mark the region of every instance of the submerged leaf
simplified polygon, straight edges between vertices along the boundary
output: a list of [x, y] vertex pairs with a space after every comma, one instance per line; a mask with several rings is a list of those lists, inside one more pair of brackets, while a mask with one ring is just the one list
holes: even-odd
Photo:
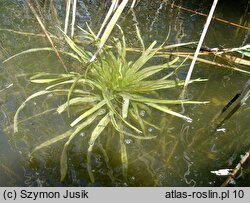
[[41, 80], [41, 77], [51, 77], [53, 78], [48, 78], [46, 79], [51, 79], [55, 78], [53, 79], [64, 78], [66, 79], [74, 76], [76, 75], [72, 73], [66, 74], [58, 74], [43, 72], [39, 72], [41, 73], [38, 73], [34, 75], [31, 77], [30, 76], [30, 80], [32, 80], [40, 78]]
[[[49, 47], [45, 47], [41, 48], [34, 48], [22, 51], [12, 56], [11, 56], [3, 61], [2, 63], [5, 63], [11, 60], [12, 60], [12, 59], [25, 54], [38, 52], [43, 51], [50, 51], [54, 52], [54, 49]], [[69, 52], [65, 52], [57, 50], [60, 53], [70, 56], [75, 59], [79, 61], [80, 63], [81, 61], [78, 56], [77, 56], [74, 54]]]
[[35, 153], [36, 151], [49, 146], [66, 138], [72, 135], [72, 133], [74, 134], [79, 132], [84, 128], [89, 125], [100, 115], [104, 114], [104, 112], [100, 110], [101, 111], [99, 111], [92, 115], [85, 121], [81, 124], [80, 124], [74, 128], [64, 133], [46, 141], [38, 146], [33, 150], [31, 154]]
[[132, 103], [133, 111], [131, 109], [130, 112], [132, 115], [140, 125], [140, 126], [142, 130], [144, 135], [146, 135], [146, 129], [142, 119], [140, 115], [139, 116], [139, 111], [137, 105], [134, 103]]
[[41, 149], [49, 146], [66, 138], [70, 136], [75, 130], [76, 129], [71, 129], [62, 134], [55, 137], [44, 142], [36, 147], [35, 148], [31, 153], [32, 156], [36, 151], [37, 151]]
[[83, 129], [83, 126], [81, 129], [80, 127], [78, 131], [77, 129], [74, 133], [71, 134], [68, 140], [64, 145], [64, 146], [60, 159], [60, 169], [61, 177], [61, 181], [63, 181], [67, 173], [68, 166], [67, 161], [67, 155], [68, 147], [70, 143], [77, 134], [79, 131]]
[[26, 103], [35, 98], [39, 96], [47, 94], [51, 92], [52, 91], [47, 91], [43, 90], [38, 92], [37, 92], [28, 97], [19, 107], [16, 111], [15, 115], [14, 116], [14, 133], [18, 132], [18, 117], [20, 112], [26, 105]]
[[92, 150], [96, 140], [98, 137], [109, 123], [110, 121], [110, 119], [109, 114], [106, 114], [100, 121], [95, 128], [92, 133], [89, 142], [89, 146], [87, 156], [87, 168], [90, 179], [93, 184], [94, 182], [94, 177], [91, 168], [91, 158]]
[[121, 132], [120, 135], [120, 151], [121, 155], [122, 169], [125, 182], [127, 179], [128, 163], [128, 159], [127, 155], [126, 146], [124, 142], [124, 136]]
[[23, 51], [16, 54], [12, 56], [11, 56], [3, 61], [2, 63], [5, 63], [10, 60], [14, 58], [24, 54], [37, 52], [44, 51], [53, 51], [53, 49], [49, 47], [45, 47], [43, 48], [34, 48]]
[[[73, 91], [81, 77], [82, 76], [78, 76], [75, 80], [71, 86], [69, 90], [69, 92], [67, 96], [67, 103], [66, 101], [68, 107], [70, 103], [70, 98], [73, 92]], [[69, 110], [68, 112], [68, 117], [69, 115]]]

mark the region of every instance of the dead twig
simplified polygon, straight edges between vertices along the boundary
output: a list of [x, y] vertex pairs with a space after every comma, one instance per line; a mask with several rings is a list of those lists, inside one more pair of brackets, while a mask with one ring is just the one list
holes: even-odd
[[[228, 24], [232, 26], [233, 26], [247, 30], [249, 30], [250, 28], [250, 27], [248, 27], [232, 22], [219, 18], [215, 17], [213, 17], [211, 18], [222, 23]], [[182, 10], [184, 10], [188, 12], [194, 13], [201, 16], [207, 17], [209, 15], [199, 12], [195, 11], [191, 9], [186, 8], [178, 5], [172, 4], [171, 4], [173, 7], [178, 8]]]
[[60, 55], [53, 42], [43, 23], [37, 13], [35, 9], [32, 5], [31, 0], [27, 0], [27, 3], [32, 12], [36, 18], [43, 31], [50, 43], [57, 56], [59, 60], [63, 66], [66, 72], [68, 72], [67, 68]]

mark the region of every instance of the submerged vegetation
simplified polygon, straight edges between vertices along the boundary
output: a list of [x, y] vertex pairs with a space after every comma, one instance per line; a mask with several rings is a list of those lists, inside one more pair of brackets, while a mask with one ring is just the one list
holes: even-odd
[[[61, 180], [63, 181], [67, 173], [67, 151], [71, 142], [78, 133], [88, 126], [93, 124], [93, 130], [90, 136], [87, 158], [87, 167], [91, 182], [94, 182], [94, 177], [92, 173], [90, 161], [93, 148], [96, 141], [100, 135], [108, 126], [112, 126], [120, 137], [120, 145], [121, 159], [123, 166], [123, 173], [125, 180], [127, 175], [128, 161], [124, 137], [129, 136], [138, 139], [152, 139], [157, 137], [148, 135], [146, 129], [145, 125], [150, 125], [139, 115], [139, 109], [147, 109], [149, 108], [184, 119], [189, 122], [193, 121], [189, 117], [181, 114], [170, 109], [167, 105], [186, 104], [200, 104], [208, 102], [203, 102], [184, 100], [178, 100], [160, 99], [156, 96], [158, 91], [183, 85], [183, 81], [176, 81], [172, 79], [182, 64], [177, 65], [178, 57], [169, 62], [153, 65], [148, 62], [154, 57], [157, 52], [164, 44], [158, 46], [156, 41], [152, 42], [148, 47], [144, 44], [138, 28], [136, 26], [138, 40], [141, 42], [142, 51], [137, 59], [129, 60], [126, 49], [127, 49], [126, 40], [121, 27], [117, 25], [121, 37], [113, 37], [109, 46], [105, 44], [121, 13], [127, 2], [123, 1], [119, 6], [111, 19], [107, 25], [102, 37], [98, 38], [87, 25], [89, 31], [81, 29], [86, 43], [88, 41], [85, 47], [76, 45], [71, 38], [64, 34], [65, 39], [73, 52], [66, 53], [71, 56], [82, 64], [82, 69], [78, 72], [74, 72], [59, 74], [54, 74], [45, 72], [34, 75], [30, 79], [31, 83], [45, 84], [49, 85], [44, 89], [29, 96], [17, 110], [14, 119], [14, 131], [18, 132], [18, 117], [20, 112], [25, 106], [27, 102], [39, 96], [51, 93], [60, 93], [66, 96], [66, 101], [56, 109], [58, 113], [68, 112], [70, 114], [70, 107], [77, 105], [77, 108], [82, 109], [82, 113], [71, 122], [69, 131], [50, 139], [38, 146], [33, 150], [32, 154], [41, 149], [62, 140], [67, 140], [64, 145], [61, 157]], [[41, 49], [29, 50], [27, 52], [37, 51], [46, 49], [51, 51], [50, 47]], [[190, 80], [190, 82], [203, 81], [202, 79]], [[92, 54], [91, 50], [98, 50]]]
[[[188, 121], [193, 121], [189, 117], [173, 111], [165, 105], [178, 104], [199, 104], [207, 102], [201, 102], [185, 100], [170, 100], [153, 98], [152, 95], [157, 94], [157, 90], [172, 88], [183, 85], [183, 81], [177, 81], [169, 79], [181, 65], [175, 65], [178, 59], [178, 57], [167, 63], [154, 65], [146, 65], [148, 61], [152, 58], [160, 47], [155, 48], [156, 42], [153, 42], [149, 47], [144, 49], [141, 55], [136, 61], [128, 61], [126, 55], [126, 41], [121, 29], [122, 40], [114, 38], [112, 48], [104, 46], [95, 60], [89, 64], [92, 54], [83, 48], [76, 45], [69, 37], [65, 35], [66, 40], [75, 52], [74, 58], [78, 59], [83, 65], [83, 73], [74, 72], [63, 74], [40, 73], [30, 78], [31, 82], [42, 84], [51, 83], [43, 90], [35, 93], [26, 99], [26, 100], [19, 108], [16, 113], [14, 121], [14, 131], [17, 132], [18, 115], [28, 101], [36, 97], [53, 92], [61, 92], [67, 96], [67, 101], [56, 109], [60, 115], [72, 106], [76, 105], [80, 108], [87, 109], [69, 125], [73, 128], [65, 133], [43, 143], [35, 148], [33, 152], [59, 141], [68, 138], [68, 140], [65, 144], [61, 157], [61, 176], [63, 181], [66, 174], [67, 168], [67, 148], [73, 138], [83, 129], [97, 120], [99, 120], [90, 137], [88, 153], [88, 171], [92, 182], [94, 182], [94, 178], [91, 171], [90, 161], [91, 151], [96, 140], [105, 128], [110, 124], [114, 127], [121, 138], [121, 155], [125, 170], [127, 167], [127, 159], [126, 150], [123, 142], [124, 136], [130, 136], [139, 139], [151, 139], [156, 137], [147, 135], [145, 128], [145, 122], [139, 115], [139, 108], [145, 109], [149, 107], [168, 114], [179, 117]], [[163, 70], [166, 74], [166, 69], [174, 69], [159, 79], [152, 77]], [[84, 31], [87, 39], [92, 41], [97, 39], [95, 35]], [[132, 124], [130, 121], [133, 116], [139, 123]], [[198, 79], [191, 82], [204, 80]], [[141, 38], [138, 31], [139, 40]], [[143, 48], [145, 46], [141, 40]]]
[[[112, 1], [98, 32], [92, 30], [93, 26], [88, 24], [75, 30], [76, 16], [76, 0], [68, 0], [66, 6], [66, 13], [64, 29], [57, 27], [59, 35], [55, 36], [48, 31], [44, 20], [35, 5], [31, 1], [27, 1], [30, 8], [44, 34], [37, 34], [17, 31], [6, 29], [0, 30], [30, 36], [46, 37], [52, 47], [35, 47], [18, 53], [3, 60], [3, 64], [28, 53], [47, 51], [54, 52], [59, 60], [63, 68], [60, 73], [41, 71], [32, 75], [29, 80], [38, 90], [26, 98], [15, 112], [13, 128], [16, 134], [19, 130], [19, 125], [23, 122], [20, 118], [23, 111], [29, 102], [45, 95], [53, 95], [58, 98], [60, 102], [55, 109], [58, 116], [68, 116], [67, 122], [68, 128], [65, 132], [59, 133], [55, 136], [48, 135], [45, 140], [39, 140], [37, 145], [31, 149], [29, 156], [32, 159], [38, 155], [40, 151], [48, 147], [58, 146], [57, 143], [63, 143], [60, 156], [60, 176], [62, 183], [69, 172], [69, 153], [75, 140], [89, 140], [83, 145], [87, 145], [86, 167], [91, 184], [95, 182], [95, 177], [93, 171], [93, 156], [95, 148], [99, 143], [107, 138], [112, 143], [104, 147], [115, 148], [120, 153], [115, 155], [121, 164], [122, 177], [126, 183], [128, 179], [128, 169], [135, 160], [130, 160], [128, 148], [126, 144], [126, 139], [138, 140], [138, 144], [143, 140], [158, 140], [163, 143], [159, 150], [166, 152], [166, 148], [171, 148], [164, 156], [169, 153], [161, 163], [166, 167], [176, 151], [179, 143], [174, 135], [167, 135], [172, 138], [168, 141], [164, 134], [151, 133], [148, 129], [162, 132], [165, 127], [169, 128], [167, 132], [172, 131], [171, 120], [175, 116], [177, 121], [191, 123], [193, 118], [184, 110], [184, 105], [196, 106], [198, 104], [207, 104], [209, 101], [199, 101], [188, 99], [182, 93], [179, 97], [170, 93], [173, 89], [179, 93], [185, 82], [182, 77], [180, 80], [178, 76], [187, 59], [194, 59], [191, 52], [173, 51], [172, 48], [195, 44], [195, 42], [166, 45], [170, 32], [166, 33], [165, 40], [158, 41], [151, 38], [150, 43], [144, 41], [137, 23], [133, 27], [136, 34], [135, 38], [141, 47], [132, 48], [122, 26], [119, 22], [120, 17], [126, 8], [132, 13], [137, 1], [119, 0]], [[249, 71], [202, 58], [207, 55], [214, 55], [220, 57], [228, 57], [235, 53], [249, 57], [249, 44], [238, 48], [226, 49], [206, 49], [200, 45], [201, 51], [196, 53], [197, 61], [208, 64], [228, 68], [249, 75]], [[187, 137], [189, 126], [182, 126], [180, 137], [191, 152], [194, 145], [198, 146], [198, 152], [210, 139], [209, 135], [215, 132], [226, 120], [224, 114], [216, 120], [215, 124], [219, 123], [212, 131], [200, 129], [194, 134], [205, 134], [206, 137], [199, 136]], [[185, 178], [189, 175], [190, 167], [193, 163], [189, 160], [187, 152], [184, 152], [184, 161], [189, 167], [183, 176], [187, 184], [192, 183]], [[75, 60], [80, 67], [69, 68], [65, 58]], [[244, 89], [242, 106], [249, 97], [249, 91]], [[199, 78], [191, 80], [185, 80], [189, 83], [207, 81]], [[62, 40], [63, 48], [58, 48], [55, 43]], [[71, 10], [72, 5], [72, 20], [69, 33], [69, 25]], [[75, 33], [79, 33], [81, 41], [77, 40]], [[143, 116], [141, 112], [145, 112], [150, 118]], [[154, 123], [154, 115], [160, 118]], [[236, 57], [241, 62], [235, 64], [242, 64], [244, 60]], [[176, 110], [176, 106], [181, 107], [183, 111]], [[249, 61], [245, 60], [245, 66], [249, 66]], [[234, 107], [235, 103], [229, 108]], [[163, 120], [156, 124], [161, 119]]]

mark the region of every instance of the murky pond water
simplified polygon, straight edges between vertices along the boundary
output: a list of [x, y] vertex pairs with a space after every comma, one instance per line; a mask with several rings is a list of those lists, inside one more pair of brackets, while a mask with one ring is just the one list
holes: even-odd
[[[201, 101], [211, 101], [205, 105], [188, 105], [172, 107], [175, 111], [183, 113], [192, 118], [192, 122], [188, 122], [181, 119], [153, 112], [151, 116], [141, 108], [140, 115], [154, 124], [159, 128], [147, 127], [148, 134], [157, 135], [156, 139], [139, 141], [135, 139], [125, 138], [124, 142], [126, 146], [128, 155], [128, 180], [123, 179], [119, 144], [119, 138], [111, 127], [100, 137], [93, 151], [92, 163], [92, 171], [96, 179], [94, 186], [220, 186], [226, 178], [213, 175], [210, 171], [228, 168], [234, 168], [244, 153], [250, 149], [250, 130], [249, 126], [250, 116], [249, 100], [229, 119], [222, 125], [218, 131], [213, 131], [211, 125], [213, 119], [244, 85], [250, 76], [228, 68], [220, 67], [205, 63], [197, 62], [192, 78], [205, 78], [209, 81], [193, 84], [188, 87], [188, 98]], [[60, 177], [59, 161], [63, 142], [54, 145], [38, 152], [31, 161], [30, 152], [39, 144], [67, 130], [72, 119], [65, 114], [58, 115], [55, 110], [58, 105], [63, 103], [66, 99], [52, 94], [30, 101], [20, 114], [19, 132], [14, 134], [13, 129], [13, 120], [16, 110], [29, 95], [41, 89], [41, 85], [34, 85], [29, 82], [29, 77], [39, 72], [51, 72], [58, 73], [63, 71], [62, 66], [53, 52], [37, 52], [24, 55], [5, 63], [1, 63], [7, 58], [26, 49], [50, 46], [46, 38], [42, 37], [21, 34], [7, 31], [11, 29], [19, 32], [42, 33], [36, 20], [23, 0], [0, 0], [0, 7], [0, 136], [0, 186], [82, 186], [91, 185], [87, 172], [86, 157], [90, 128], [80, 134], [74, 140], [70, 147], [68, 162], [68, 174], [65, 181], [61, 184]], [[143, 38], [147, 44], [155, 40], [163, 43], [170, 30], [170, 34], [167, 44], [198, 41], [206, 18], [197, 14], [176, 7], [170, 2], [140, 0], [134, 11], [126, 11], [120, 20], [120, 24], [124, 30], [129, 46], [134, 47], [139, 47], [139, 43], [136, 37], [135, 24], [139, 27]], [[238, 47], [250, 43], [249, 33], [247, 29], [213, 20], [203, 46], [211, 48], [217, 47], [222, 48]], [[97, 32], [108, 9], [108, 3], [101, 1], [78, 0], [77, 24], [84, 27], [86, 21]], [[221, 1], [217, 7], [215, 16], [248, 27], [250, 26], [248, 1]], [[56, 35], [61, 33], [57, 28], [63, 24], [65, 9], [64, 1], [54, 0], [54, 10], [49, 5], [48, 1], [40, 11], [49, 31]], [[209, 13], [210, 1], [175, 1], [174, 4], [193, 10], [205, 13]], [[235, 180], [235, 186], [250, 186], [250, 162], [246, 161], [239, 178]], [[170, 99], [177, 99], [181, 92], [180, 88], [161, 91], [162, 97]], [[221, 58], [219, 62], [231, 67], [242, 68], [249, 71], [249, 66], [244, 67]], [[81, 66], [74, 61], [65, 57], [65, 63], [73, 70], [78, 70]], [[190, 59], [177, 75], [179, 79], [185, 79]], [[179, 51], [194, 52], [195, 47], [191, 47]], [[58, 47], [66, 46], [63, 41], [56, 41]], [[213, 61], [218, 59], [213, 56], [205, 58]]]

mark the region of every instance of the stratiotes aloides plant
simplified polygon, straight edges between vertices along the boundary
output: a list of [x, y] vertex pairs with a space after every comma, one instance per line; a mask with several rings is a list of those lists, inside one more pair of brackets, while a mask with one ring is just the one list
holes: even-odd
[[[101, 28], [97, 36], [87, 25], [88, 31], [81, 29], [84, 37], [84, 41], [89, 41], [88, 46], [79, 46], [72, 41], [64, 32], [65, 39], [71, 49], [71, 52], [58, 51], [79, 61], [82, 65], [82, 70], [78, 72], [73, 72], [61, 74], [47, 73], [40, 73], [33, 76], [29, 79], [33, 83], [47, 85], [44, 89], [35, 93], [27, 98], [17, 110], [14, 119], [14, 132], [18, 132], [18, 118], [21, 111], [29, 101], [43, 95], [53, 93], [66, 97], [65, 103], [60, 105], [57, 109], [58, 114], [70, 112], [72, 120], [70, 129], [64, 133], [50, 139], [41, 144], [34, 149], [31, 154], [33, 156], [37, 151], [61, 141], [65, 140], [60, 160], [60, 165], [61, 181], [64, 180], [67, 174], [67, 154], [68, 148], [72, 140], [82, 131], [87, 127], [92, 127], [92, 133], [84, 135], [89, 137], [87, 156], [87, 169], [91, 182], [94, 182], [94, 178], [91, 168], [91, 154], [96, 141], [100, 135], [109, 126], [114, 128], [120, 138], [120, 152], [124, 178], [127, 179], [128, 161], [126, 147], [123, 140], [128, 136], [137, 139], [156, 139], [158, 136], [152, 136], [147, 134], [147, 125], [155, 126], [144, 119], [139, 114], [140, 109], [151, 109], [189, 121], [192, 119], [168, 108], [169, 105], [188, 104], [199, 104], [207, 102], [203, 102], [184, 100], [168, 100], [156, 98], [158, 91], [183, 85], [184, 81], [176, 81], [170, 79], [183, 64], [176, 65], [179, 58], [174, 58], [172, 61], [156, 65], [149, 65], [149, 63], [163, 45], [157, 45], [156, 41], [152, 42], [146, 49], [138, 28], [136, 27], [137, 38], [141, 45], [141, 51], [137, 59], [129, 60], [125, 37], [121, 27], [117, 26], [120, 33], [119, 38], [113, 38], [109, 43], [109, 47], [106, 43], [118, 19], [129, 0], [123, 0], [121, 4], [117, 6], [118, 1], [116, 0], [112, 3], [109, 14], [107, 15]], [[27, 50], [8, 58], [4, 62], [22, 54], [40, 51], [53, 51], [53, 49], [48, 47]], [[83, 113], [76, 115], [71, 113], [71, 108], [75, 105]], [[91, 53], [89, 43], [98, 51]], [[204, 81], [200, 79], [190, 81], [191, 82]], [[115, 12], [112, 17], [111, 12]]]
[[[136, 60], [130, 61], [127, 56], [125, 37], [120, 27], [118, 26], [121, 33], [121, 39], [115, 38], [110, 43], [111, 46], [103, 46], [95, 60], [90, 63], [89, 61], [94, 55], [83, 47], [77, 46], [69, 37], [65, 35], [66, 40], [73, 51], [70, 55], [82, 63], [83, 71], [82, 73], [75, 72], [60, 74], [40, 73], [32, 77], [30, 82], [49, 85], [44, 89], [29, 96], [18, 109], [14, 118], [14, 131], [18, 132], [18, 117], [20, 112], [25, 106], [27, 102], [39, 96], [51, 93], [59, 93], [67, 96], [67, 101], [56, 109], [59, 114], [69, 111], [71, 106], [76, 106], [85, 110], [70, 123], [71, 129], [64, 133], [48, 140], [38, 146], [33, 150], [32, 155], [37, 151], [43, 148], [62, 140], [66, 140], [62, 152], [60, 161], [61, 169], [61, 180], [63, 181], [67, 173], [67, 151], [71, 142], [80, 131], [98, 121], [97, 125], [93, 126], [93, 130], [90, 135], [87, 156], [87, 168], [91, 182], [94, 182], [94, 177], [91, 168], [91, 154], [96, 141], [100, 135], [108, 125], [112, 126], [120, 137], [121, 153], [121, 158], [123, 166], [123, 172], [125, 179], [127, 174], [128, 162], [126, 148], [124, 141], [124, 137], [128, 136], [137, 139], [153, 139], [157, 136], [151, 136], [147, 134], [146, 128], [147, 122], [139, 114], [139, 109], [144, 108], [149, 108], [190, 121], [191, 118], [171, 110], [167, 105], [186, 104], [199, 104], [207, 102], [203, 102], [184, 100], [165, 100], [152, 97], [157, 91], [183, 85], [183, 81], [170, 80], [169, 78], [173, 75], [180, 66], [176, 65], [178, 58], [164, 64], [152, 65], [147, 65], [149, 60], [153, 58], [161, 46], [155, 48], [157, 44], [155, 40], [147, 49], [144, 44], [137, 28], [137, 34], [142, 46], [142, 51]], [[88, 32], [82, 29], [85, 39], [98, 43], [98, 39], [92, 31]], [[173, 70], [167, 74], [156, 80], [154, 76], [161, 71], [166, 73], [165, 69]], [[199, 81], [203, 81], [198, 79], [189, 82]], [[134, 122], [129, 122], [134, 119]]]

